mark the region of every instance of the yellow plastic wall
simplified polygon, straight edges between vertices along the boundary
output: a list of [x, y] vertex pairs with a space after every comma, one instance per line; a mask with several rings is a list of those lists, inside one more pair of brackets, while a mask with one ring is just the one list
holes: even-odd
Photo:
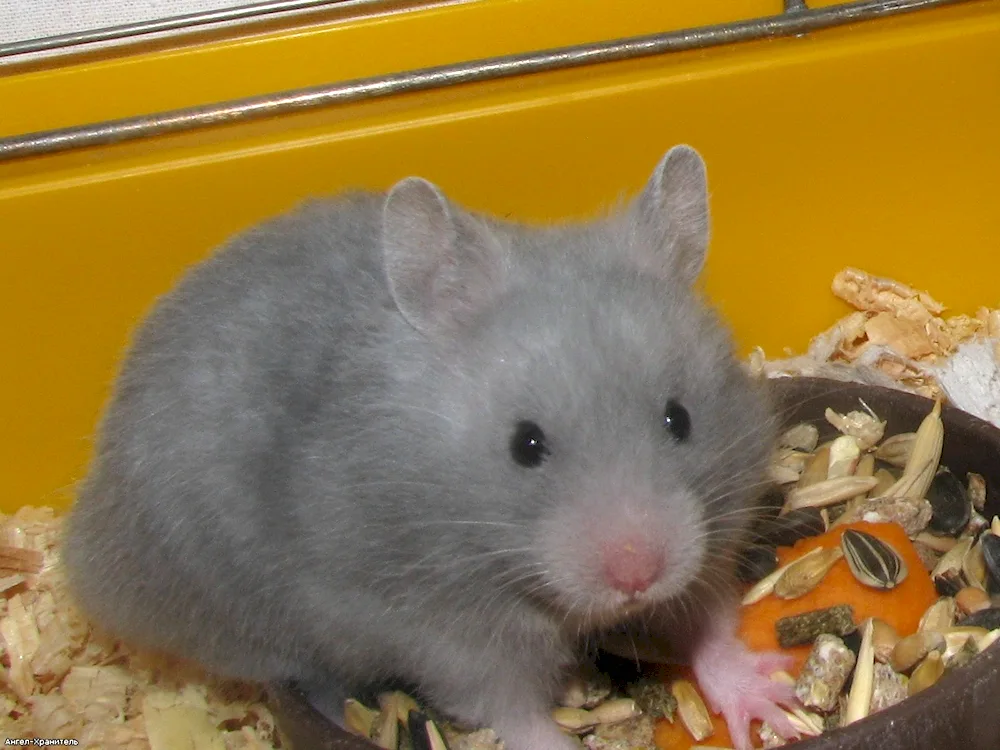
[[[985, 0], [811, 35], [458, 88], [107, 148], [0, 164], [0, 290], [3, 342], [0, 449], [1, 507], [9, 510], [26, 503], [65, 506], [84, 471], [96, 420], [129, 332], [157, 295], [169, 287], [185, 267], [234, 232], [310, 196], [351, 186], [384, 187], [407, 174], [422, 174], [471, 207], [531, 221], [590, 215], [639, 188], [662, 153], [675, 142], [690, 142], [706, 156], [711, 184], [714, 231], [706, 280], [708, 293], [732, 322], [743, 348], [761, 344], [772, 357], [804, 344], [845, 310], [828, 292], [834, 272], [851, 264], [926, 288], [957, 311], [1000, 302], [1000, 1]], [[65, 88], [47, 89], [54, 111], [80, 113], [55, 101], [62, 97], [103, 101], [100, 107], [130, 109], [135, 96], [158, 100], [148, 79], [111, 91], [86, 83], [106, 79], [77, 70]], [[225, 71], [205, 63], [216, 94], [231, 80], [249, 81], [256, 41], [244, 39], [247, 68]], [[26, 102], [38, 95], [23, 78], [39, 71], [0, 80]], [[590, 23], [620, 23], [617, 4], [595, 5]], [[0, 123], [27, 116], [0, 93]], [[268, 85], [278, 89], [300, 67], [290, 60]], [[560, 35], [557, 30], [524, 32], [540, 47]], [[162, 88], [177, 93], [184, 81], [170, 77]], [[296, 31], [285, 31], [288, 50], [295, 50]]]

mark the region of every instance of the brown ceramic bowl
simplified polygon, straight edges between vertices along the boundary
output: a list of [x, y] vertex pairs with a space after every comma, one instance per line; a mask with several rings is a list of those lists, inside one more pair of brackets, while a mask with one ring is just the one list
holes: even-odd
[[[940, 682], [916, 696], [843, 729], [794, 744], [802, 750], [1000, 750], [1000, 644], [996, 644], [969, 665], [944, 677]], [[930, 400], [894, 390], [815, 378], [782, 378], [771, 381], [788, 425], [807, 420], [819, 425], [822, 439], [835, 433], [822, 416], [827, 406], [842, 412], [857, 409], [859, 396], [888, 424], [888, 434], [914, 431], [932, 406]], [[1000, 511], [1000, 429], [947, 405], [942, 410], [945, 434], [942, 462], [960, 476], [970, 470], [984, 475], [989, 493], [988, 518]], [[281, 728], [295, 750], [371, 750], [377, 746], [335, 727], [313, 709], [293, 687], [273, 686], [270, 700]]]

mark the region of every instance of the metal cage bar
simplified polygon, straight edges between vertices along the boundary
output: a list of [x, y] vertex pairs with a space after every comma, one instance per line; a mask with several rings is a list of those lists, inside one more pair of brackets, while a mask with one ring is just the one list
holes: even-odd
[[770, 38], [799, 35], [813, 31], [876, 18], [897, 15], [970, 0], [869, 0], [809, 10], [802, 0], [785, 0], [785, 13], [750, 20], [492, 58], [370, 77], [140, 116], [0, 138], [0, 162], [32, 156], [105, 145], [231, 123], [251, 121], [279, 115], [407, 93], [603, 63], [648, 57], [656, 55]]

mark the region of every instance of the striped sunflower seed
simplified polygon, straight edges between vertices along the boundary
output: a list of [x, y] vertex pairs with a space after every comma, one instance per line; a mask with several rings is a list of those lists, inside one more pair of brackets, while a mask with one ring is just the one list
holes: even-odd
[[850, 569], [858, 581], [873, 588], [884, 589], [892, 589], [905, 579], [908, 573], [906, 564], [897, 552], [889, 545], [871, 534], [853, 529], [846, 529], [841, 538], [841, 546]]

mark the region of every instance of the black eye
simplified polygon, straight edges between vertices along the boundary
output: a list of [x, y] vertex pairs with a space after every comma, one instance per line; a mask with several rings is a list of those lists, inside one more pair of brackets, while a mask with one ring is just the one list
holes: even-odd
[[550, 452], [545, 444], [545, 435], [538, 425], [530, 421], [521, 421], [516, 426], [510, 441], [510, 452], [515, 462], [524, 467], [531, 468], [539, 466]]
[[669, 399], [667, 403], [664, 413], [663, 425], [675, 440], [680, 441], [684, 440], [689, 436], [691, 429], [691, 422], [689, 413], [680, 403], [673, 399]]

